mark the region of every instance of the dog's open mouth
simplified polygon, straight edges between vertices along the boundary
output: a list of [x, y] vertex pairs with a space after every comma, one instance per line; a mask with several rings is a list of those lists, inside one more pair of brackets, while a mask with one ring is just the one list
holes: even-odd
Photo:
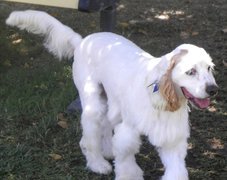
[[184, 95], [192, 104], [201, 109], [203, 109], [207, 108], [210, 104], [210, 100], [211, 99], [207, 98], [202, 99], [194, 97], [190, 92], [188, 92], [186, 88], [183, 87], [181, 88]]

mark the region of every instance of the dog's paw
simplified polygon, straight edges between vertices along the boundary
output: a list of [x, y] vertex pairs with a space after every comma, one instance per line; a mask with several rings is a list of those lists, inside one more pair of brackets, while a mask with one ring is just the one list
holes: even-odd
[[103, 174], [107, 174], [111, 173], [112, 169], [112, 167], [108, 161], [104, 160], [101, 160], [97, 161], [89, 162], [87, 165], [87, 167], [91, 170], [96, 173]]
[[162, 178], [161, 176], [161, 180], [174, 180], [172, 179], [177, 180], [189, 180], [189, 178], [187, 176], [179, 177], [176, 179], [171, 177], [167, 177], [163, 176]]
[[130, 176], [126, 175], [122, 175], [115, 178], [117, 179], [114, 180], [143, 180], [145, 179], [141, 176]]
[[161, 180], [174, 180], [172, 179], [177, 180], [189, 180], [187, 171], [182, 171], [181, 173], [177, 173], [173, 174], [175, 173], [171, 173], [167, 174], [169, 173], [164, 174], [164, 176], [162, 176]]
[[133, 165], [132, 163], [130, 164], [127, 165], [129, 166], [123, 166], [119, 165], [115, 170], [116, 174], [116, 179], [114, 180], [144, 180], [143, 176], [143, 172], [140, 167], [136, 164]]

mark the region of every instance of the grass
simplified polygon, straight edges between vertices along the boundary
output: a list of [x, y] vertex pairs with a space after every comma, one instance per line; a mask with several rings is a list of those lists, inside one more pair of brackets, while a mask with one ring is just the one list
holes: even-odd
[[[37, 53], [37, 47], [34, 48], [34, 40], [26, 39], [11, 31], [6, 38], [0, 40], [7, 46], [1, 47], [0, 52], [7, 52], [1, 55], [1, 62], [0, 82], [1, 86], [0, 93], [0, 124], [1, 128], [0, 133], [0, 177], [4, 179], [72, 179], [73, 174], [77, 177], [84, 177], [84, 173], [85, 169], [79, 168], [74, 164], [78, 161], [82, 164], [81, 167], [85, 167], [85, 162], [80, 152], [78, 145], [80, 134], [79, 116], [68, 117], [63, 113], [67, 106], [76, 96], [75, 88], [72, 81], [71, 66], [71, 62], [59, 62], [51, 56], [46, 55], [45, 51], [39, 47], [39, 53]], [[67, 129], [63, 128], [58, 125], [59, 118], [64, 118], [68, 125]], [[58, 160], [50, 156], [52, 154], [57, 154], [62, 157]], [[14, 45], [13, 42], [20, 40], [20, 43]], [[39, 41], [38, 37], [34, 39]]]
[[[81, 135], [80, 114], [69, 115], [65, 113], [66, 108], [77, 95], [72, 79], [71, 61], [64, 61], [60, 62], [45, 51], [41, 44], [42, 38], [11, 28], [7, 28], [3, 23], [9, 11], [25, 7], [11, 4], [10, 6], [0, 6], [0, 25], [0, 99], [0, 179], [7, 180], [28, 180], [32, 179], [45, 180], [111, 180], [115, 175], [103, 176], [95, 174], [86, 169], [86, 161], [79, 148], [79, 142]], [[173, 7], [180, 3], [180, 8], [188, 6], [185, 16], [193, 14], [192, 18], [181, 20], [174, 18], [167, 22], [156, 20], [149, 24], [140, 24], [136, 27], [129, 25], [129, 29], [125, 28], [125, 36], [130, 38], [145, 49], [152, 53], [161, 54], [182, 42], [193, 43], [203, 46], [211, 53], [216, 65], [217, 73], [216, 77], [220, 88], [217, 98], [217, 102], [213, 102], [214, 109], [203, 111], [194, 111], [190, 114], [191, 124], [191, 137], [189, 141], [190, 145], [186, 161], [191, 180], [227, 180], [226, 157], [226, 119], [227, 115], [226, 106], [226, 71], [223, 67], [222, 60], [226, 58], [226, 42], [225, 34], [220, 31], [223, 26], [226, 13], [226, 8], [224, 0], [212, 2], [204, 1], [197, 3], [173, 0], [167, 2], [163, 0], [156, 2], [144, 1], [149, 3], [148, 9], [155, 7], [161, 10], [170, 8], [168, 2], [173, 3]], [[144, 171], [145, 180], [156, 180], [163, 174], [163, 167], [157, 154], [153, 147], [144, 138], [144, 143], [137, 157], [138, 163]], [[79, 25], [80, 17], [71, 16], [69, 10], [42, 8], [41, 9], [56, 13], [62, 18], [63, 22], [79, 28], [78, 32], [86, 34], [94, 31], [94, 25], [86, 24], [85, 20]], [[139, 3], [134, 0], [132, 4], [127, 1], [121, 1], [128, 9], [118, 14], [119, 19], [127, 20], [127, 13], [132, 13], [128, 18], [137, 18], [142, 21], [144, 17], [150, 15], [142, 12], [135, 15], [134, 8]], [[192, 36], [187, 40], [181, 40], [179, 31], [193, 31], [199, 31], [198, 36]], [[201, 13], [204, 18], [208, 24], [200, 23]], [[68, 127], [59, 126], [59, 121], [64, 121]], [[89, 17], [83, 13], [87, 22]], [[119, 26], [118, 33], [123, 34]], [[198, 10], [201, 6], [203, 7], [203, 11]], [[215, 13], [214, 9], [221, 12]]]

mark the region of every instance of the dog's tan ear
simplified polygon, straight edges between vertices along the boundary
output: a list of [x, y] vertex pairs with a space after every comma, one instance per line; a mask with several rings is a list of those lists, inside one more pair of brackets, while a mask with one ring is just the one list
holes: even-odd
[[175, 55], [171, 58], [169, 67], [168, 67], [166, 72], [162, 77], [159, 84], [159, 87], [161, 95], [164, 97], [167, 102], [166, 109], [167, 111], [171, 111], [172, 112], [178, 110], [180, 107], [179, 97], [178, 97], [174, 84], [172, 80], [172, 71], [176, 64], [180, 61], [181, 57], [185, 55], [189, 51], [185, 50], [181, 50], [178, 54]]

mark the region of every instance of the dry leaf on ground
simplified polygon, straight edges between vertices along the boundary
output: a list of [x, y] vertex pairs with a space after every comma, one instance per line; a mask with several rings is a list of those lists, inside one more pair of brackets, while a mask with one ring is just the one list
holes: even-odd
[[57, 124], [64, 129], [67, 129], [68, 127], [68, 123], [65, 121], [58, 121], [58, 123]]
[[227, 67], [227, 63], [224, 59], [223, 62], [223, 63], [225, 67]]
[[49, 156], [54, 160], [61, 160], [62, 158], [62, 156], [58, 154], [54, 153], [49, 154]]

